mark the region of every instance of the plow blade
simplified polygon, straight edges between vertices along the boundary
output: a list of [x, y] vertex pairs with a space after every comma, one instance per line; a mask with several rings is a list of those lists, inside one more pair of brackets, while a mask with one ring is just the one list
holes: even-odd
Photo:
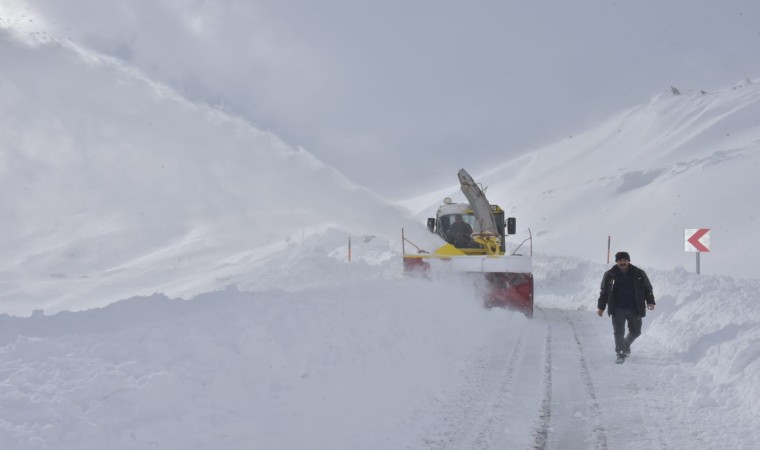
[[490, 273], [485, 275], [489, 286], [484, 302], [486, 307], [502, 307], [521, 311], [529, 318], [533, 318], [533, 276], [529, 273]]
[[528, 317], [533, 317], [533, 291], [532, 258], [528, 256], [447, 255], [434, 254], [432, 255], [404, 255], [404, 274], [408, 276], [421, 276], [431, 278], [447, 277], [456, 274], [468, 274], [474, 278], [475, 284], [483, 297], [484, 307], [501, 307], [521, 311]]

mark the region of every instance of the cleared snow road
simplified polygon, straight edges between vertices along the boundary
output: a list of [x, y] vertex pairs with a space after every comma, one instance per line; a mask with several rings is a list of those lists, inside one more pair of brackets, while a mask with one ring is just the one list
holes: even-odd
[[647, 328], [625, 365], [614, 364], [610, 319], [597, 317], [593, 311], [566, 310], [568, 298], [544, 296], [533, 320], [501, 310], [487, 311], [467, 300], [467, 286], [407, 282], [395, 284], [379, 282], [309, 290], [308, 294], [279, 292], [255, 293], [227, 289], [187, 301], [157, 297], [128, 299], [101, 309], [26, 318], [0, 317], [0, 448], [111, 449], [175, 448], [278, 449], [326, 448], [335, 449], [493, 450], [518, 449], [755, 449], [758, 427], [753, 415], [735, 414], [730, 393], [682, 356], [667, 358], [651, 349], [661, 344]]
[[636, 363], [635, 355], [624, 365], [614, 364], [610, 319], [600, 320], [593, 313], [546, 308], [537, 310], [535, 317], [510, 348], [495, 346], [481, 354], [472, 366], [460, 391], [443, 401], [435, 415], [439, 425], [424, 443], [427, 449], [612, 449], [641, 448], [656, 449], [689, 448], [690, 444], [677, 441], [669, 442], [664, 431], [656, 421], [647, 420], [647, 409], [656, 394], [642, 363]]

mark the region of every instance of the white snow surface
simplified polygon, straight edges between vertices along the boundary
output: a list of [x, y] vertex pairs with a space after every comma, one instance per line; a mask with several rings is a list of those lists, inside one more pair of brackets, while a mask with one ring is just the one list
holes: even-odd
[[[752, 264], [759, 249], [753, 232], [758, 216], [759, 85], [749, 80], [714, 94], [655, 95], [649, 103], [622, 113], [600, 127], [512, 161], [494, 161], [495, 170], [473, 176], [488, 186], [487, 195], [518, 218], [521, 239], [533, 229], [536, 317], [483, 307], [467, 280], [416, 280], [401, 277], [400, 230], [428, 250], [438, 242], [425, 231], [422, 220], [444, 195], [456, 195], [455, 187], [395, 206], [303, 151], [241, 119], [190, 101], [128, 66], [70, 43], [0, 29], [0, 252], [0, 449], [497, 449], [757, 448], [760, 425], [760, 282]], [[596, 302], [610, 233], [614, 250], [627, 250], [651, 278], [657, 302], [627, 363], [615, 366], [610, 319], [596, 317]], [[702, 257], [703, 274], [694, 274], [693, 254], [683, 252], [683, 228], [712, 227], [714, 251]]]

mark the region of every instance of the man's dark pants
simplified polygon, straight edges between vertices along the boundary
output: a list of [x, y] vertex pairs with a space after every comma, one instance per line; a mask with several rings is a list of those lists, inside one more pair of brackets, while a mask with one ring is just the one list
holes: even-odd
[[[642, 323], [642, 319], [634, 309], [628, 309], [616, 308], [612, 314], [612, 318], [615, 341], [616, 349], [616, 353], [625, 352], [630, 352], [630, 345], [641, 333]], [[628, 324], [628, 335], [624, 337], [626, 320]]]

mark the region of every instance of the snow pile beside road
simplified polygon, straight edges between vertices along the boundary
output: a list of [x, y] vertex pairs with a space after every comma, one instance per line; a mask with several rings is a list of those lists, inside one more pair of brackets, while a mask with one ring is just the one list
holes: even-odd
[[[242, 292], [234, 288], [205, 294], [186, 301], [160, 296], [127, 299], [100, 309], [25, 317], [0, 316], [0, 447], [17, 449], [186, 448], [417, 448], [432, 435], [447, 435], [435, 412], [456, 397], [473, 372], [490, 370], [481, 364], [499, 354], [506, 358], [533, 328], [546, 326], [540, 313], [533, 320], [502, 310], [484, 310], [469, 285], [448, 281], [400, 280], [382, 275], [364, 279], [362, 274], [371, 267], [367, 262], [343, 263], [327, 247], [320, 247], [325, 279], [317, 286], [286, 291]], [[610, 319], [595, 317], [598, 284], [606, 265], [570, 258], [541, 255], [536, 257], [537, 307], [572, 311], [575, 325], [593, 343], [587, 356], [591, 376], [604, 387], [611, 371], [645, 369], [659, 396], [681, 398], [691, 421], [679, 424], [678, 440], [704, 417], [734, 417], [742, 422], [757, 423], [758, 355], [758, 312], [752, 301], [758, 282], [693, 275], [682, 269], [670, 272], [649, 270], [659, 305], [644, 321], [644, 334], [635, 345], [631, 363], [614, 369]], [[668, 411], [647, 411], [648, 420], [674, 426]], [[736, 436], [727, 441], [729, 447], [742, 448], [745, 437]], [[388, 260], [377, 273], [389, 273], [394, 260]]]
[[671, 358], [686, 363], [692, 363], [712, 376], [701, 379], [695, 389], [695, 401], [726, 406], [745, 405], [760, 417], [760, 405], [756, 401], [760, 396], [760, 309], [757, 302], [760, 297], [760, 281], [734, 279], [729, 277], [697, 275], [681, 269], [670, 272], [654, 272], [652, 282], [659, 286], [658, 312], [651, 318], [650, 340], [643, 341], [642, 350], [663, 359]]
[[416, 431], [402, 421], [432, 397], [443, 395], [449, 386], [457, 384], [474, 355], [509, 343], [509, 337], [531, 323], [520, 315], [484, 310], [467, 286], [416, 281], [386, 281], [351, 283], [294, 293], [279, 292], [245, 293], [232, 288], [183, 301], [157, 296], [124, 300], [101, 309], [26, 318], [0, 317], [0, 373], [4, 374], [0, 383], [0, 448], [39, 448], [76, 449], [173, 448], [394, 448], [399, 436], [414, 440]]

